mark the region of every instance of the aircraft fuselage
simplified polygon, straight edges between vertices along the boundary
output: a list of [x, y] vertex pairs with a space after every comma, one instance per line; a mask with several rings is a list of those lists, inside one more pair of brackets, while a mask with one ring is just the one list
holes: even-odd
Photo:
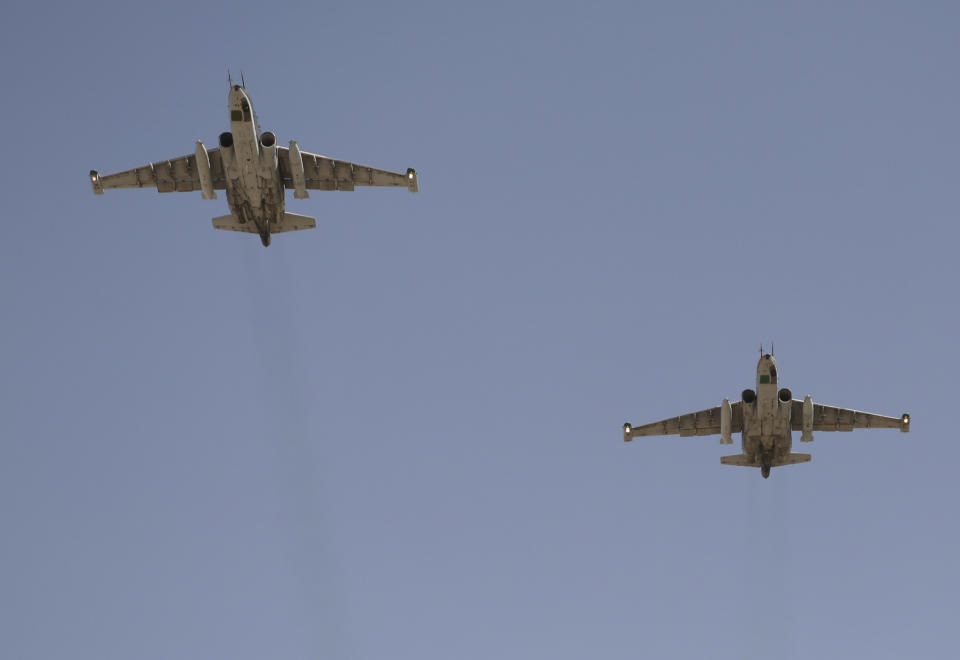
[[250, 97], [242, 86], [233, 84], [229, 96], [230, 132], [220, 135], [220, 147], [226, 182], [227, 201], [231, 211], [241, 224], [249, 222], [255, 225], [265, 246], [270, 244], [271, 225], [282, 221], [285, 205], [284, 188], [280, 176], [277, 160], [275, 135], [267, 131], [260, 136]]
[[790, 455], [792, 447], [791, 421], [792, 405], [792, 395], [789, 390], [782, 390], [783, 398], [778, 387], [776, 363], [771, 355], [763, 355], [758, 363], [756, 389], [752, 401], [747, 401], [751, 396], [749, 391], [745, 391], [742, 403], [743, 424], [742, 437], [742, 453], [753, 459], [763, 470], [766, 476], [769, 472], [769, 467], [780, 463]]

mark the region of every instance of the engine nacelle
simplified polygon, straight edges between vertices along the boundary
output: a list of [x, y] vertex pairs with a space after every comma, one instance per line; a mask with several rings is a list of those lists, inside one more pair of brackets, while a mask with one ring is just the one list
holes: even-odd
[[260, 162], [262, 167], [266, 169], [276, 169], [277, 164], [276, 143], [276, 136], [272, 132], [266, 131], [260, 137]]
[[225, 173], [233, 169], [235, 165], [234, 142], [233, 137], [231, 132], [225, 132], [220, 134], [219, 139], [219, 148], [221, 155], [221, 160], [225, 169]]
[[808, 394], [803, 401], [802, 410], [801, 428], [802, 432], [801, 439], [802, 442], [811, 442], [814, 438], [812, 433], [814, 421], [814, 405], [811, 398]]
[[743, 403], [748, 404], [753, 404], [756, 400], [756, 392], [751, 389], [745, 389], [742, 393], [742, 399]]
[[786, 388], [781, 388], [778, 393], [779, 400], [783, 403], [788, 403], [792, 401], [792, 393], [790, 389]]
[[721, 435], [720, 444], [732, 444], [733, 440], [731, 435], [732, 419], [732, 407], [728, 399], [724, 398], [720, 407], [720, 433]]
[[203, 199], [216, 199], [217, 195], [213, 188], [208, 151], [201, 141], [197, 140], [196, 145], [195, 159], [198, 177], [200, 182]]
[[292, 139], [289, 144], [288, 157], [289, 167], [294, 188], [294, 198], [299, 199], [304, 199], [309, 198], [309, 194], [306, 189], [305, 180], [305, 173], [302, 155], [296, 142]]

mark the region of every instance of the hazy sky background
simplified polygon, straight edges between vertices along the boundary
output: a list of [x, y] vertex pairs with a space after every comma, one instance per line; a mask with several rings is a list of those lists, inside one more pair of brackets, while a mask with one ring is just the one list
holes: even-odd
[[[0, 246], [0, 370], [0, 657], [8, 659], [524, 659], [950, 657], [956, 650], [958, 525], [957, 337], [960, 6], [953, 2], [249, 3], [5, 3], [1, 16], [4, 238]], [[317, 230], [281, 235], [265, 250], [256, 236], [214, 231], [209, 218], [227, 213], [226, 199], [122, 189], [95, 198], [87, 178], [193, 152], [196, 138], [212, 147], [228, 125], [226, 69], [243, 72], [263, 128], [310, 151], [393, 170], [417, 167], [422, 193], [370, 188], [288, 200], [288, 210], [318, 217]], [[773, 340], [782, 384], [819, 402], [914, 418], [910, 435], [887, 430], [816, 434], [812, 463], [760, 472], [721, 465], [718, 438], [652, 438], [624, 445], [620, 428], [717, 405], [753, 385], [759, 344]]]

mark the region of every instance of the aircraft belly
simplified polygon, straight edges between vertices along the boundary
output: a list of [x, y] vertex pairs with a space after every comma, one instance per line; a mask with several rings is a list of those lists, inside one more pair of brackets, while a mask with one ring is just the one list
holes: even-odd
[[241, 172], [239, 177], [233, 181], [234, 185], [228, 186], [227, 197], [232, 212], [243, 222], [253, 222], [261, 232], [269, 231], [271, 225], [279, 223], [283, 216], [285, 208], [284, 190], [280, 184], [278, 175], [272, 180], [263, 178], [255, 170]]
[[788, 446], [790, 437], [790, 410], [789, 406], [781, 406], [775, 401], [763, 400], [758, 407], [753, 431], [759, 436], [760, 442], [764, 449], [769, 451], [782, 445], [785, 439]]
[[792, 446], [792, 440], [790, 432], [767, 432], [767, 428], [774, 429], [774, 424], [764, 425], [761, 420], [754, 420], [753, 425], [745, 428], [742, 437], [742, 453], [750, 457], [759, 463], [764, 455], [776, 457], [789, 454]]

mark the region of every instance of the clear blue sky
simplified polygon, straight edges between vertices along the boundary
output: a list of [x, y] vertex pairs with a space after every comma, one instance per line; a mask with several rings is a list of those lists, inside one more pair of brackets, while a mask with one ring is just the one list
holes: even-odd
[[[956, 650], [958, 523], [957, 338], [960, 8], [953, 2], [259, 3], [8, 3], [3, 10], [2, 85], [4, 236], [0, 246], [0, 370], [0, 657], [12, 660], [308, 659], [849, 658], [950, 657]], [[196, 138], [212, 146], [227, 125], [227, 69], [244, 73], [263, 127], [312, 151], [388, 169], [418, 168], [422, 193], [365, 189], [287, 201], [290, 211], [318, 217], [317, 230], [279, 236], [264, 250], [255, 236], [213, 231], [209, 218], [227, 213], [226, 200], [134, 190], [92, 195], [86, 172], [111, 172], [192, 152]], [[757, 470], [720, 466], [718, 438], [660, 438], [623, 444], [620, 428], [712, 406], [752, 385], [759, 343], [773, 340], [783, 384], [820, 402], [913, 418], [913, 430], [817, 434], [810, 464], [776, 469], [766, 482]]]

